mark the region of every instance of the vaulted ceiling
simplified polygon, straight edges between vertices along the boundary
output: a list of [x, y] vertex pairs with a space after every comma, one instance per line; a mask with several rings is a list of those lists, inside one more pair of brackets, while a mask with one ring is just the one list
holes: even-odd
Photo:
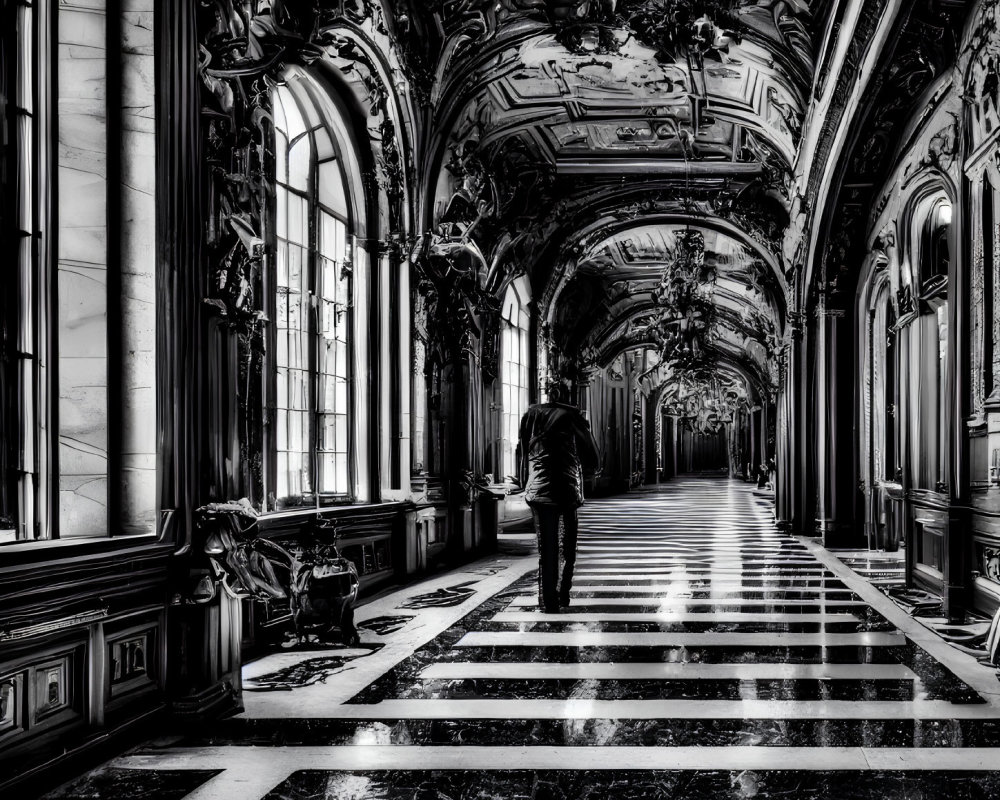
[[705, 242], [704, 262], [709, 272], [704, 288], [715, 306], [715, 322], [709, 343], [716, 354], [743, 362], [751, 369], [759, 388], [774, 382], [769, 355], [776, 348], [783, 321], [783, 296], [774, 273], [748, 246], [731, 235], [689, 223], [684, 224], [644, 224], [611, 234], [581, 255], [570, 283], [591, 284], [606, 298], [598, 315], [581, 317], [571, 303], [556, 304], [557, 336], [572, 346], [595, 349], [598, 362], [606, 362], [624, 347], [634, 347], [655, 342], [653, 327], [659, 312], [653, 296], [669, 257], [676, 251], [678, 236], [693, 230], [701, 234]]
[[463, 235], [477, 243], [496, 286], [516, 274], [528, 273], [557, 348], [605, 362], [627, 346], [650, 343], [649, 326], [657, 306], [651, 297], [665, 267], [675, 255], [678, 230], [699, 230], [703, 235], [716, 321], [712, 347], [766, 384], [774, 381], [773, 354], [784, 327], [787, 298], [779, 242], [788, 218], [790, 181], [813, 77], [814, 44], [807, 0], [436, 0], [423, 13], [423, 28], [440, 38], [433, 85], [434, 133], [426, 174], [440, 174], [430, 204], [441, 235]]

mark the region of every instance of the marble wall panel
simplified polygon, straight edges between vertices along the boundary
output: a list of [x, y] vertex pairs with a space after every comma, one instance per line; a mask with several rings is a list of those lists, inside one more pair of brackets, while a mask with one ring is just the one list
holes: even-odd
[[108, 461], [107, 196], [107, 73], [106, 18], [103, 0], [78, 0], [72, 4], [60, 4], [57, 17], [58, 57], [58, 270], [59, 433], [59, 526], [61, 537], [105, 535], [108, 529]]
[[69, 520], [74, 526], [69, 530], [60, 530], [61, 538], [77, 538], [103, 535], [107, 529], [108, 511], [107, 507], [108, 487], [107, 473], [102, 475], [80, 476], [61, 474], [59, 484], [60, 521]]
[[[61, 97], [59, 107], [58, 159], [61, 170], [77, 170], [76, 183], [69, 186], [70, 191], [59, 200], [70, 202], [73, 209], [85, 219], [101, 221], [97, 216], [98, 212], [91, 204], [97, 200], [103, 209], [105, 198], [79, 193], [87, 191], [87, 181], [104, 175], [107, 158], [106, 150], [107, 124], [103, 116], [98, 115], [106, 108], [104, 100], [73, 100]], [[93, 79], [89, 72], [85, 76], [77, 68], [59, 78], [65, 83]], [[104, 59], [100, 63], [104, 68]]]
[[60, 261], [75, 264], [87, 264], [94, 268], [106, 269], [107, 230], [105, 226], [77, 226], [73, 224], [71, 216], [64, 225], [60, 220], [60, 253], [66, 252], [66, 257], [60, 257]]
[[156, 382], [155, 243], [156, 216], [155, 197], [155, 152], [154, 7], [153, 0], [123, 0], [121, 8], [121, 180], [121, 255], [122, 319], [122, 421], [121, 528], [124, 533], [145, 533], [154, 530], [156, 502]]
[[[107, 324], [106, 311], [107, 271], [103, 267], [69, 262], [60, 262], [59, 273], [59, 294], [60, 342], [59, 351], [61, 360], [76, 358], [107, 358]], [[91, 377], [84, 375], [84, 379]]]
[[[67, 443], [76, 442], [101, 452], [106, 461], [108, 444], [107, 407], [107, 358], [60, 358], [60, 380], [63, 390], [60, 396], [59, 414], [60, 422], [60, 439], [65, 439]], [[73, 461], [75, 455], [71, 452], [66, 454], [60, 453], [60, 469], [65, 472], [71, 464], [77, 471], [80, 465]], [[106, 463], [100, 467], [106, 470]]]

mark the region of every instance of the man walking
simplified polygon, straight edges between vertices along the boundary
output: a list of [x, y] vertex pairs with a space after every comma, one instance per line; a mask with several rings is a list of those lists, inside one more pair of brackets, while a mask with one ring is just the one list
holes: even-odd
[[[532, 510], [539, 549], [539, 606], [547, 613], [558, 613], [560, 606], [568, 606], [576, 555], [578, 524], [577, 509], [583, 502], [583, 468], [594, 469], [599, 465], [598, 448], [587, 421], [576, 407], [565, 403], [569, 395], [564, 386], [557, 384], [550, 391], [551, 402], [530, 406], [520, 422], [518, 454], [519, 478], [525, 492], [525, 499]], [[561, 583], [559, 579], [559, 518], [564, 522], [562, 546], [564, 561]]]

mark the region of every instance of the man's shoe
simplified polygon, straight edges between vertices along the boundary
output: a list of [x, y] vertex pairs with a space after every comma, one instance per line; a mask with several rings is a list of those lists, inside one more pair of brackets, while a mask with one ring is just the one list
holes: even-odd
[[560, 609], [558, 605], [547, 605], [542, 607], [543, 612], [547, 614], [556, 614], [560, 613]]
[[569, 607], [571, 603], [571, 599], [568, 594], [564, 595], [561, 595], [559, 603], [560, 607], [564, 608]]

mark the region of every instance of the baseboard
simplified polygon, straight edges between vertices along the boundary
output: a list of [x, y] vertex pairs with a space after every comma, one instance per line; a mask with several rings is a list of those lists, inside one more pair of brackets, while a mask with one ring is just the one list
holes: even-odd
[[162, 734], [163, 722], [167, 719], [166, 704], [162, 703], [157, 706], [110, 729], [81, 738], [77, 743], [64, 745], [67, 749], [62, 753], [36, 765], [0, 783], [0, 797], [22, 800], [32, 800], [81, 775], [121, 752], [123, 748], [146, 736], [156, 733]]

